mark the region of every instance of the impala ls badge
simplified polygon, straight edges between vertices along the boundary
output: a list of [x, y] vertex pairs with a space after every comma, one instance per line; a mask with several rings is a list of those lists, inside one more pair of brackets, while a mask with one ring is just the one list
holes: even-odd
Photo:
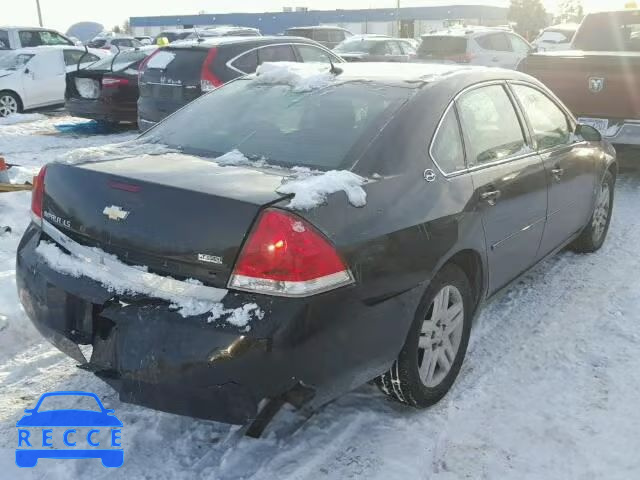
[[104, 208], [103, 213], [105, 215], [111, 220], [118, 221], [126, 219], [131, 212], [124, 210], [118, 206], [113, 205]]
[[605, 79], [602, 77], [590, 77], [589, 80], [589, 90], [594, 93], [598, 93], [602, 91], [604, 88], [605, 83]]

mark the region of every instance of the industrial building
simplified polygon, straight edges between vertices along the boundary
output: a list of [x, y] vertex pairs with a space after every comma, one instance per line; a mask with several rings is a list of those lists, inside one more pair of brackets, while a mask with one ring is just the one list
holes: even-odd
[[445, 28], [455, 24], [496, 26], [507, 24], [507, 8], [477, 5], [451, 5], [447, 6], [415, 7], [405, 8], [316, 11], [301, 9], [294, 11], [290, 9], [281, 12], [208, 14], [173, 16], [130, 17], [130, 23], [133, 34], [137, 36], [148, 35], [153, 36], [166, 29], [175, 28], [209, 27], [219, 25], [232, 25], [257, 28], [264, 34], [280, 34], [288, 28], [299, 26], [322, 25], [340, 26], [356, 34], [381, 34], [397, 36], [399, 27], [403, 37], [416, 37], [435, 29]]

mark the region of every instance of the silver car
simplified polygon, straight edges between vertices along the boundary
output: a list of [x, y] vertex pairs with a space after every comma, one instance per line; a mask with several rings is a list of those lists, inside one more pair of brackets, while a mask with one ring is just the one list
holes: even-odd
[[422, 42], [417, 53], [417, 61], [453, 63], [488, 66], [515, 69], [521, 61], [533, 51], [532, 46], [522, 37], [511, 31], [499, 28], [479, 27], [463, 27], [422, 35]]

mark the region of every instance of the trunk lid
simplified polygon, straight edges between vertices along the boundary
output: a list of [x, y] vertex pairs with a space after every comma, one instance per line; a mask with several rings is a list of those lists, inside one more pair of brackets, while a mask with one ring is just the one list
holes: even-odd
[[578, 117], [589, 117], [615, 119], [640, 119], [640, 86], [637, 81], [640, 76], [640, 53], [630, 52], [595, 52], [568, 51], [564, 52], [550, 52], [532, 55], [523, 61], [518, 69], [537, 78], [549, 87], [567, 106]]
[[243, 167], [222, 167], [205, 159], [183, 155], [171, 154], [138, 157], [78, 165], [50, 164], [47, 171], [43, 218], [79, 243], [98, 248], [115, 255], [126, 264], [147, 266], [151, 272], [180, 279], [194, 278], [219, 288], [225, 287], [239, 251], [259, 211], [264, 207], [280, 200], [285, 196], [274, 192], [283, 179], [284, 172]]

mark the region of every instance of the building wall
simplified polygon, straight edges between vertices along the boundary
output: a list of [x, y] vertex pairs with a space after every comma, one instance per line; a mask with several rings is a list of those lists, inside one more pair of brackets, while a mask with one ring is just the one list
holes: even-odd
[[443, 27], [446, 20], [455, 19], [463, 20], [468, 24], [479, 24], [493, 26], [507, 23], [507, 9], [502, 7], [452, 5], [448, 6], [390, 9], [346, 10], [322, 11], [248, 13], [147, 17], [131, 17], [130, 24], [135, 35], [156, 35], [164, 29], [196, 26], [201, 27], [220, 25], [233, 25], [259, 28], [263, 34], [280, 34], [290, 27], [316, 25], [337, 25], [356, 33], [377, 33], [391, 35], [397, 34], [397, 24], [399, 20], [415, 20], [415, 36], [430, 30]]

